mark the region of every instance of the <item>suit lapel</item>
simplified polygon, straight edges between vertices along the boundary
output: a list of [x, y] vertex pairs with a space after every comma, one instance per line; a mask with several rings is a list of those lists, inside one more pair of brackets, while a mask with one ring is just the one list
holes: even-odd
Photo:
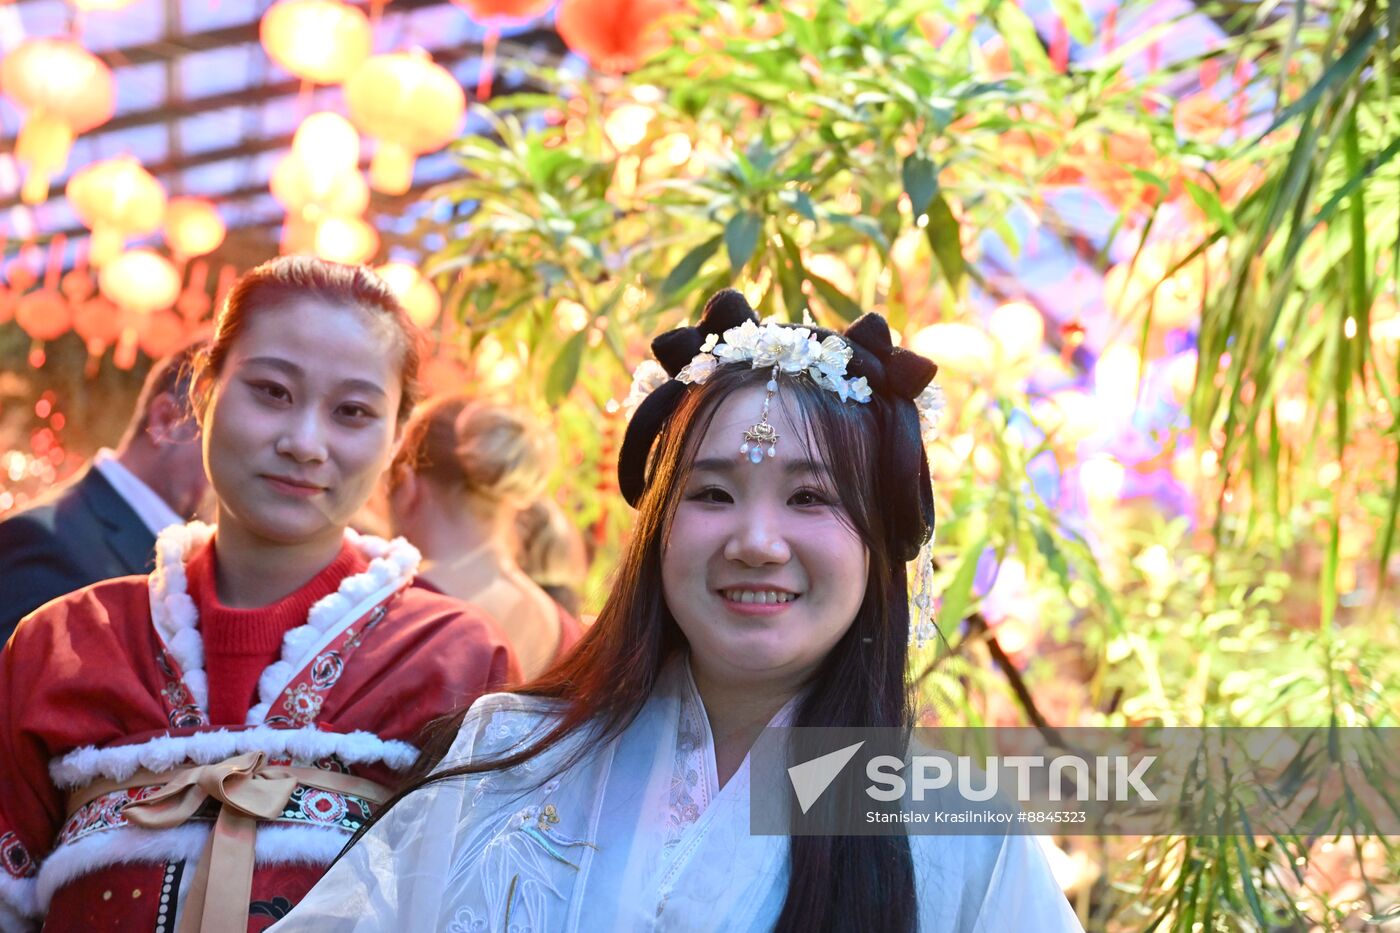
[[154, 537], [131, 506], [122, 498], [96, 468], [90, 468], [79, 486], [85, 502], [97, 519], [103, 531], [104, 542], [128, 574], [144, 574], [152, 570]]

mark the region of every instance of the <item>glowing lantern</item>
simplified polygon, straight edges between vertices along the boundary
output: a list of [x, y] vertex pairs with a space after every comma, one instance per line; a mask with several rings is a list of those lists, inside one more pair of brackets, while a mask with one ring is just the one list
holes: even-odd
[[151, 359], [159, 359], [169, 355], [182, 346], [186, 339], [185, 326], [181, 318], [171, 310], [162, 310], [142, 317], [137, 327], [139, 348]]
[[15, 307], [14, 320], [32, 339], [43, 341], [56, 339], [70, 328], [72, 321], [72, 312], [68, 303], [59, 292], [45, 288], [24, 295]]
[[270, 185], [272, 194], [290, 213], [305, 215], [307, 219], [314, 220], [323, 215], [346, 216], [358, 216], [367, 209], [369, 201], [368, 187], [358, 172], [353, 170], [331, 173], [321, 172], [294, 156], [287, 156], [276, 165], [271, 176]]
[[410, 53], [383, 54], [370, 59], [346, 82], [345, 91], [351, 118], [361, 131], [379, 141], [370, 165], [370, 183], [376, 190], [391, 194], [404, 194], [411, 188], [414, 161], [418, 156], [442, 148], [457, 136], [465, 114], [466, 94], [450, 72], [434, 63], [421, 49]]
[[99, 275], [99, 287], [102, 294], [121, 308], [133, 314], [147, 314], [172, 307], [180, 292], [180, 276], [171, 262], [159, 254], [149, 249], [135, 249], [124, 253], [103, 267]]
[[930, 358], [950, 371], [975, 376], [990, 373], [996, 366], [996, 348], [991, 338], [983, 331], [970, 325], [953, 322], [942, 322], [925, 327], [913, 335], [910, 342], [910, 348], [920, 354]]
[[476, 20], [507, 19], [523, 20], [540, 16], [548, 10], [555, 0], [452, 0], [453, 4], [465, 10]]
[[660, 24], [661, 17], [677, 9], [676, 0], [561, 0], [556, 16], [556, 28], [560, 36], [571, 49], [587, 58], [594, 67], [602, 71], [618, 73], [634, 69], [666, 43], [666, 35]]
[[123, 326], [122, 313], [113, 303], [103, 297], [94, 297], [76, 304], [73, 309], [72, 329], [84, 342], [90, 355], [99, 356], [120, 337]]
[[164, 227], [166, 240], [175, 255], [186, 259], [206, 255], [219, 247], [224, 240], [226, 229], [215, 205], [207, 200], [189, 197], [173, 198], [168, 204]]
[[405, 308], [411, 320], [420, 328], [426, 328], [432, 325], [440, 313], [441, 300], [436, 288], [415, 266], [406, 263], [392, 262], [379, 267], [375, 271], [388, 284]]
[[1041, 347], [1044, 337], [1044, 320], [1039, 311], [1028, 303], [1020, 301], [1012, 301], [1001, 305], [993, 311], [988, 325], [991, 335], [999, 346], [1003, 360], [1007, 362], [1022, 362], [1030, 360]]
[[315, 166], [318, 172], [334, 175], [347, 171], [357, 171], [360, 153], [360, 141], [358, 133], [348, 120], [333, 112], [325, 111], [311, 114], [302, 121], [294, 135], [291, 154], [307, 166]]
[[358, 217], [329, 217], [317, 224], [314, 239], [314, 251], [316, 255], [329, 261], [351, 264], [363, 263], [372, 258], [379, 248], [379, 237], [374, 228]]
[[306, 81], [322, 84], [341, 84], [368, 57], [371, 50], [371, 25], [362, 11], [339, 0], [279, 0], [263, 16], [259, 27], [260, 40], [269, 57], [290, 73]]
[[0, 68], [0, 88], [28, 113], [15, 144], [15, 157], [29, 168], [22, 190], [22, 200], [29, 204], [41, 203], [48, 198], [50, 177], [62, 171], [75, 137], [108, 121], [114, 112], [115, 91], [111, 72], [103, 62], [76, 43], [62, 38], [28, 39], [6, 55]]
[[92, 232], [89, 260], [94, 267], [100, 267], [119, 253], [128, 238], [152, 233], [160, 228], [166, 208], [166, 196], [162, 185], [132, 157], [119, 157], [89, 165], [73, 175], [66, 187], [67, 198], [79, 218]]

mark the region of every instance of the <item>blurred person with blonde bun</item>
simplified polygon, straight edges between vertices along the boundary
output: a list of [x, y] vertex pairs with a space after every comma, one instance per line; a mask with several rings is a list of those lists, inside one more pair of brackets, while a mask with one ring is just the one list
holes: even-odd
[[581, 533], [558, 502], [546, 496], [533, 503], [519, 514], [516, 528], [519, 539], [519, 564], [528, 576], [566, 611], [576, 618], [580, 615], [582, 590], [590, 562], [587, 546]]
[[582, 633], [577, 623], [520, 567], [517, 517], [543, 494], [554, 454], [554, 443], [549, 431], [524, 412], [508, 406], [470, 399], [462, 395], [445, 395], [427, 401], [412, 415], [390, 479], [389, 508], [393, 532], [410, 540], [425, 555], [417, 584], [476, 605], [492, 615], [513, 645], [526, 679], [539, 675], [568, 650]]

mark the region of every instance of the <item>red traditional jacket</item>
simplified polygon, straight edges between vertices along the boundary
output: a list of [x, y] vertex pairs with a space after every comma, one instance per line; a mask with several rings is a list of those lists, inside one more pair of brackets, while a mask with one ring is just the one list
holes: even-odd
[[[241, 813], [234, 801], [239, 787], [276, 790], [273, 810], [247, 822], [256, 827], [251, 889], [236, 911], [251, 903], [246, 929], [261, 930], [291, 908], [374, 809], [372, 795], [358, 793], [365, 780], [388, 787], [418, 756], [412, 739], [427, 722], [519, 678], [505, 639], [485, 615], [449, 598], [411, 587], [419, 553], [407, 543], [346, 534], [370, 564], [312, 607], [305, 624], [286, 632], [280, 658], [265, 670], [243, 727], [211, 727], [197, 607], [186, 591], [184, 562], [213, 532], [197, 522], [161, 533], [154, 573], [99, 583], [50, 603], [21, 622], [0, 660], [0, 931], [31, 930], [46, 919], [48, 929], [170, 931], [197, 928], [196, 915], [178, 917], [191, 890], [204, 885], [196, 870], [202, 861], [214, 864], [209, 890], [227, 883], [210, 829]], [[234, 776], [222, 784], [235, 797], [205, 792], [218, 768]]]

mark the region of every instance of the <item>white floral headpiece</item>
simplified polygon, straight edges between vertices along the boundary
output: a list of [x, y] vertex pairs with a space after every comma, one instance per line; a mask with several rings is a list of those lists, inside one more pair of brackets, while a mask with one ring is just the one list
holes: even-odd
[[[704, 385], [722, 364], [747, 361], [754, 369], [769, 368], [789, 374], [806, 373], [817, 385], [834, 393], [843, 401], [852, 400], [864, 404], [870, 402], [872, 391], [865, 377], [847, 378], [847, 366], [853, 355], [852, 347], [841, 337], [834, 334], [818, 341], [808, 326], [791, 327], [771, 318], [761, 324], [748, 321], [724, 331], [723, 335], [709, 334], [697, 355], [675, 375], [677, 380], [689, 384]], [[620, 405], [609, 404], [609, 410], [623, 409], [629, 420], [643, 400], [671, 377], [656, 360], [647, 359], [635, 369], [629, 395]], [[941, 387], [932, 382], [913, 400], [919, 412], [924, 442], [928, 444], [938, 436], [938, 421], [946, 403]]]

